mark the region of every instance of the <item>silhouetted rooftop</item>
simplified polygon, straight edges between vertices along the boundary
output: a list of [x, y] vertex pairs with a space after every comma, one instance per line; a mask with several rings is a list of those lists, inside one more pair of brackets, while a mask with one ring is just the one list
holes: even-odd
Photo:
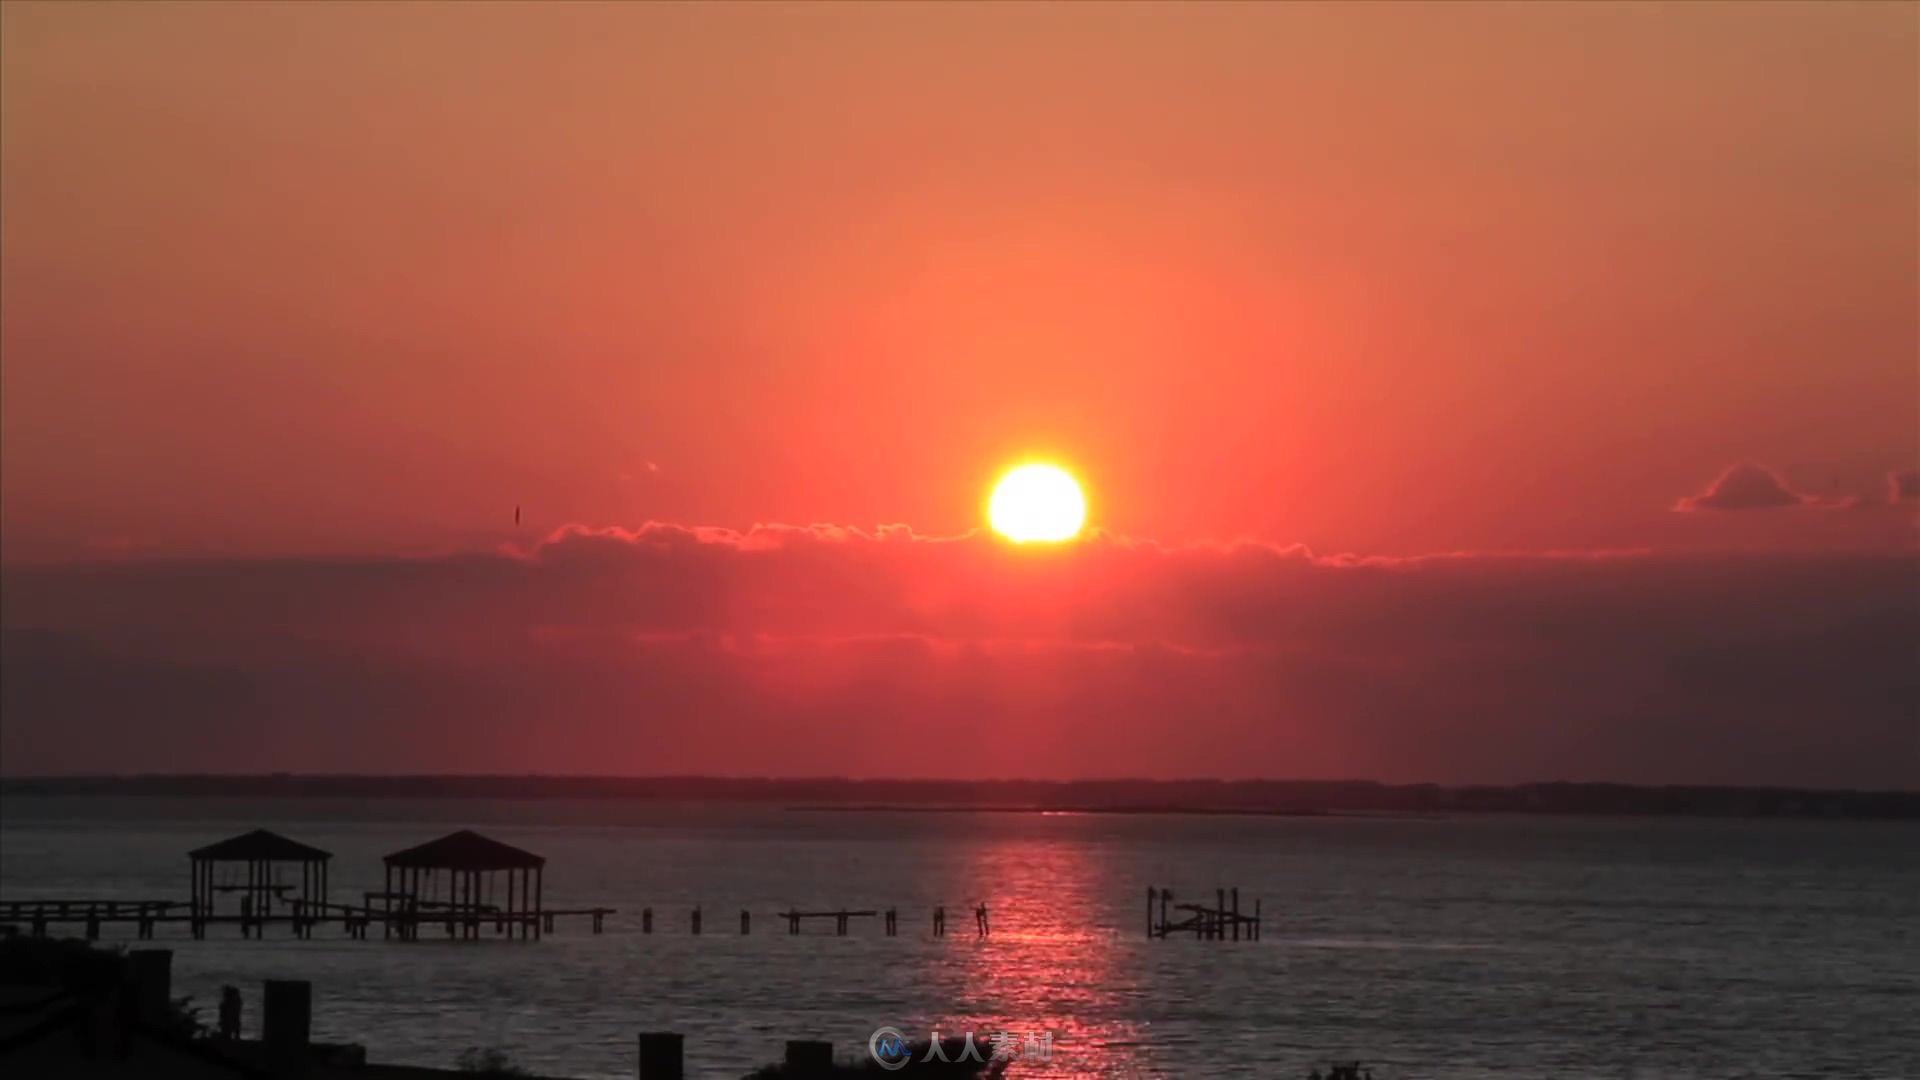
[[481, 835], [470, 830], [461, 830], [439, 839], [384, 856], [384, 862], [390, 866], [478, 871], [536, 868], [544, 867], [544, 857]]
[[189, 852], [191, 859], [210, 861], [281, 861], [290, 862], [323, 861], [331, 859], [331, 853], [286, 837], [265, 829], [255, 830]]

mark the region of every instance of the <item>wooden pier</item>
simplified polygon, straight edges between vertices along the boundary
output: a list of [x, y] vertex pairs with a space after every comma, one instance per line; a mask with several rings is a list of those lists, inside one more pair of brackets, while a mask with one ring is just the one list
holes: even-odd
[[[1260, 940], [1262, 919], [1259, 900], [1255, 899], [1252, 914], [1242, 914], [1238, 888], [1216, 889], [1216, 903], [1212, 906], [1188, 903], [1173, 904], [1173, 890], [1148, 887], [1147, 892], [1147, 937], [1165, 939], [1171, 935], [1191, 933], [1198, 940]], [[1170, 910], [1185, 917], [1174, 917]]]
[[172, 914], [191, 905], [186, 901], [133, 900], [45, 899], [0, 901], [0, 923], [29, 926], [34, 936], [46, 936], [49, 925], [77, 924], [84, 925], [86, 940], [98, 940], [101, 926], [111, 924], [134, 924], [138, 939], [152, 939], [156, 924], [167, 922], [187, 922], [191, 916]]
[[[476, 940], [488, 936], [535, 940], [554, 930], [558, 919], [585, 919], [595, 935], [603, 933], [614, 907], [550, 908], [543, 901], [544, 857], [465, 830], [385, 856], [383, 888], [364, 890], [354, 901], [342, 902], [328, 898], [332, 854], [261, 828], [189, 852], [192, 888], [189, 900], [129, 898], [45, 898], [0, 900], [0, 931], [45, 937], [62, 927], [83, 927], [87, 940], [98, 940], [104, 926], [129, 925], [146, 941], [163, 925], [184, 926], [197, 941], [215, 927], [237, 927], [244, 938], [266, 937], [272, 928], [285, 927], [293, 938], [310, 938], [322, 928], [335, 927], [354, 940], [366, 940], [378, 924], [382, 938], [410, 942], [443, 934], [450, 940]], [[797, 936], [810, 920], [833, 920], [835, 936], [848, 937], [855, 919], [879, 918], [887, 938], [899, 935], [898, 909], [804, 908], [795, 905], [774, 914]], [[973, 905], [977, 934], [984, 939], [989, 932], [987, 904]], [[932, 908], [931, 936], [945, 937], [946, 907]], [[640, 933], [654, 932], [653, 908], [640, 911]], [[691, 908], [689, 927], [694, 936], [702, 933], [702, 910]], [[752, 912], [739, 911], [740, 934], [751, 934]]]
[[[158, 926], [179, 926], [200, 940], [214, 927], [237, 927], [244, 938], [265, 938], [272, 928], [284, 928], [296, 939], [312, 938], [317, 930], [333, 926], [355, 941], [368, 939], [374, 926], [382, 927], [381, 937], [405, 943], [440, 936], [457, 941], [487, 937], [534, 938], [554, 931], [558, 920], [585, 920], [593, 934], [604, 934], [608, 917], [619, 913], [615, 907], [541, 908], [535, 913], [488, 904], [465, 905], [370, 890], [360, 904], [292, 899], [274, 913], [196, 913], [193, 901], [156, 899], [0, 899], [0, 925], [43, 938], [62, 927], [83, 927], [87, 940], [98, 940], [103, 926], [133, 925], [140, 940], [152, 939]], [[809, 920], [832, 920], [835, 936], [850, 936], [854, 919], [879, 918], [885, 937], [898, 936], [901, 919], [897, 908], [788, 910], [773, 913], [797, 936]], [[935, 907], [930, 928], [934, 937], [945, 937], [945, 907]], [[653, 934], [653, 908], [642, 909], [640, 933]], [[701, 910], [693, 908], [689, 928], [695, 936], [702, 932]], [[740, 934], [751, 933], [751, 911], [740, 910]], [[976, 907], [979, 936], [987, 936], [984, 914]]]
[[549, 908], [542, 901], [543, 857], [466, 830], [385, 857], [385, 889], [363, 893], [359, 903], [338, 903], [327, 898], [332, 854], [261, 828], [189, 852], [191, 891], [190, 899], [60, 898], [0, 900], [0, 924], [43, 937], [56, 927], [82, 926], [87, 940], [97, 940], [104, 925], [129, 924], [141, 940], [151, 939], [158, 925], [181, 924], [198, 940], [213, 926], [237, 926], [244, 938], [264, 936], [270, 927], [286, 926], [295, 938], [310, 938], [318, 927], [338, 926], [350, 937], [363, 940], [377, 923], [384, 937], [410, 941], [436, 929], [453, 939], [478, 940], [490, 928], [494, 936], [537, 940], [562, 918], [585, 918], [598, 935], [614, 907]]
[[[337, 904], [307, 906], [297, 901], [285, 913], [270, 915], [193, 915], [191, 901], [122, 899], [51, 899], [43, 900], [0, 900], [0, 925], [9, 925], [41, 938], [62, 927], [81, 927], [87, 940], [98, 940], [103, 926], [134, 925], [139, 940], [153, 939], [157, 926], [183, 926], [196, 938], [204, 938], [209, 927], [237, 926], [243, 937], [264, 937], [270, 927], [287, 927], [294, 938], [308, 938], [319, 927], [338, 926], [350, 938], [364, 939], [373, 924], [392, 928], [385, 936], [417, 941], [423, 929], [443, 930], [448, 938], [477, 938], [490, 928], [495, 936], [508, 936], [513, 926], [505, 912], [496, 909], [468, 910], [430, 907], [412, 911]], [[558, 919], [586, 919], [593, 934], [604, 933], [606, 916], [618, 913], [613, 906], [541, 910], [539, 930], [551, 934]], [[514, 913], [512, 920], [532, 920], [534, 915]]]
[[853, 910], [842, 909], [830, 911], [810, 911], [790, 910], [777, 913], [779, 917], [788, 921], [790, 935], [800, 934], [802, 920], [834, 918], [836, 936], [847, 936], [851, 918], [877, 917], [880, 913], [876, 910]]

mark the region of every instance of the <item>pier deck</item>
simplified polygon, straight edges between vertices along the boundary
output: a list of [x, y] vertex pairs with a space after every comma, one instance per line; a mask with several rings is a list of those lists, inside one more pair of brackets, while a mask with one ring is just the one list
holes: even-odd
[[[835, 920], [835, 931], [837, 936], [847, 936], [850, 920], [856, 918], [876, 917], [881, 913], [876, 910], [852, 910], [846, 909], [815, 911], [803, 911], [795, 909], [777, 913], [779, 917], [787, 920], [790, 934], [800, 934], [802, 920], [831, 918]], [[888, 929], [891, 934], [891, 921]]]
[[192, 902], [180, 900], [104, 898], [0, 899], [0, 923], [23, 927], [34, 936], [46, 937], [50, 929], [62, 926], [82, 927], [87, 940], [97, 940], [104, 925], [134, 925], [138, 939], [151, 939], [158, 925], [184, 925], [200, 938], [210, 926], [239, 926], [244, 937], [264, 934], [268, 926], [289, 926], [296, 937], [308, 937], [317, 926], [337, 925], [350, 937], [365, 938], [371, 926], [382, 925], [407, 931], [396, 935], [411, 940], [422, 927], [443, 928], [450, 937], [461, 931], [476, 937], [490, 925], [498, 935], [517, 927], [552, 932], [558, 919], [585, 918], [594, 934], [603, 933], [606, 916], [618, 913], [614, 907], [598, 906], [509, 913], [496, 908], [479, 911], [436, 905], [415, 912], [333, 903], [308, 905], [295, 901], [286, 911], [269, 914], [192, 914]]

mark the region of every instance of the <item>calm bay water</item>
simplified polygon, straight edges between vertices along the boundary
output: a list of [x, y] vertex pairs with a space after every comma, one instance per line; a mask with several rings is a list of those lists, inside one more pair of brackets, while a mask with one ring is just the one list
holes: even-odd
[[[313, 979], [316, 1038], [363, 1042], [375, 1060], [450, 1066], [466, 1047], [498, 1046], [531, 1070], [574, 1077], [632, 1077], [637, 1031], [684, 1031], [691, 1076], [735, 1077], [779, 1057], [786, 1038], [823, 1037], [851, 1052], [882, 1024], [906, 1031], [1053, 1033], [1050, 1064], [1022, 1063], [1012, 1076], [1277, 1077], [1357, 1056], [1385, 1077], [1920, 1076], [1920, 824], [1485, 818], [1441, 820], [832, 812], [648, 803], [10, 798], [0, 805], [0, 896], [186, 897], [187, 849], [261, 825], [333, 851], [333, 899], [380, 887], [380, 855], [467, 826], [546, 855], [548, 906], [612, 905], [621, 911], [596, 938], [579, 919], [540, 943], [348, 940], [332, 929], [311, 940], [244, 941], [223, 927], [202, 943], [169, 929], [177, 988], [211, 1011], [221, 983], [241, 985], [253, 1028], [262, 978]], [[1144, 940], [1145, 888], [1169, 885], [1188, 900], [1227, 884], [1263, 901], [1268, 931], [1258, 944]], [[901, 937], [885, 938], [876, 919], [837, 939], [828, 927], [790, 938], [772, 913], [791, 906], [900, 908]], [[994, 934], [976, 941], [969, 908], [989, 904]], [[929, 937], [933, 905], [948, 907], [949, 937]], [[707, 933], [690, 935], [688, 913], [703, 906]], [[639, 909], [651, 905], [657, 932], [640, 934]], [[754, 934], [737, 934], [740, 909], [753, 911]]]

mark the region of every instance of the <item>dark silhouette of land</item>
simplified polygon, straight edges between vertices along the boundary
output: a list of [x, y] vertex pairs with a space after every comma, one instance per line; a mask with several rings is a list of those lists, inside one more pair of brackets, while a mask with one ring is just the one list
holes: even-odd
[[594, 799], [754, 803], [817, 811], [914, 811], [1313, 815], [1541, 814], [1879, 819], [1920, 819], [1920, 791], [1870, 791], [1700, 786], [1648, 786], [1602, 783], [1540, 783], [1505, 786], [1392, 785], [1369, 781], [1111, 779], [1077, 781], [802, 778], [634, 777], [467, 775], [366, 776], [273, 774], [22, 777], [0, 779], [0, 796], [117, 796], [552, 799]]

